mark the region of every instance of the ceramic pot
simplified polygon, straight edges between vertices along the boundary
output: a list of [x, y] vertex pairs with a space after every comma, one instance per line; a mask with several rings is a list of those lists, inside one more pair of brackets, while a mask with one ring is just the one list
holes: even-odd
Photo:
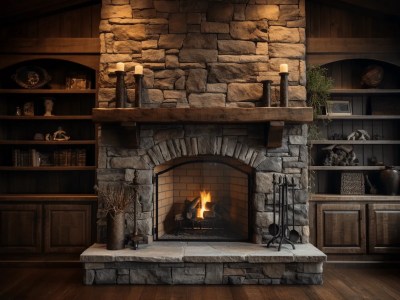
[[386, 169], [382, 170], [380, 173], [380, 178], [384, 192], [388, 195], [396, 195], [398, 191], [400, 177], [399, 172], [392, 167], [386, 167]]
[[114, 213], [116, 212], [111, 212], [107, 214], [107, 249], [110, 250], [117, 250], [122, 249], [124, 248], [125, 228], [125, 213], [123, 212]]

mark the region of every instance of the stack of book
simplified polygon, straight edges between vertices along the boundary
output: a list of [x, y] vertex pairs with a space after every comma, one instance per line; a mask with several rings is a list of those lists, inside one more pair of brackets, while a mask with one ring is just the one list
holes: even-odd
[[14, 149], [12, 153], [12, 160], [13, 166], [18, 167], [22, 167], [29, 166], [36, 167], [40, 166], [40, 153], [34, 149], [25, 150], [15, 149]]
[[54, 165], [55, 166], [86, 166], [86, 149], [67, 149], [57, 150], [51, 153], [40, 153], [34, 149], [25, 150], [15, 149], [12, 152], [12, 162], [13, 166], [18, 167], [34, 167]]

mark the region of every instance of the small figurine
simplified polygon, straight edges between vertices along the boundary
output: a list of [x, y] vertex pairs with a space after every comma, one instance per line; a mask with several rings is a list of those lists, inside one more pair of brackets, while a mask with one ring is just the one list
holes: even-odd
[[17, 116], [21, 116], [22, 114], [21, 108], [18, 106], [16, 107], [16, 111], [15, 115]]
[[47, 98], [44, 100], [44, 104], [45, 110], [44, 116], [53, 116], [52, 112], [54, 104], [53, 100], [51, 98]]
[[57, 131], [53, 133], [53, 141], [68, 141], [71, 137], [67, 135], [67, 133], [63, 130], [61, 126], [59, 126]]
[[32, 102], [26, 102], [23, 107], [23, 115], [26, 116], [34, 116], [34, 103]]
[[62, 128], [63, 127], [58, 127], [58, 130], [53, 133], [53, 140], [56, 141], [68, 141], [70, 138]]
[[360, 129], [358, 129], [347, 136], [347, 140], [369, 140], [371, 139], [367, 131]]

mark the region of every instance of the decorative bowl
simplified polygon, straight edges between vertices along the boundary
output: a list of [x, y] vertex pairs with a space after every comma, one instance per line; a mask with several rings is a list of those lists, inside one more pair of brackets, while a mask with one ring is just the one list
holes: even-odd
[[48, 74], [46, 70], [38, 66], [25, 66], [19, 68], [13, 76], [12, 74], [12, 78], [20, 87], [28, 89], [35, 89], [40, 88], [47, 84], [51, 79], [50, 75]]

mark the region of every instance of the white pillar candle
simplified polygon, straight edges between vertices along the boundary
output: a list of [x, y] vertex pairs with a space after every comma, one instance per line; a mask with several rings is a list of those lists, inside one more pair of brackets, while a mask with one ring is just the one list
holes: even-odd
[[280, 64], [280, 73], [288, 73], [288, 64]]
[[136, 65], [135, 68], [135, 74], [138, 75], [143, 75], [143, 66], [140, 65]]
[[125, 64], [122, 62], [120, 62], [116, 64], [116, 71], [125, 71]]

